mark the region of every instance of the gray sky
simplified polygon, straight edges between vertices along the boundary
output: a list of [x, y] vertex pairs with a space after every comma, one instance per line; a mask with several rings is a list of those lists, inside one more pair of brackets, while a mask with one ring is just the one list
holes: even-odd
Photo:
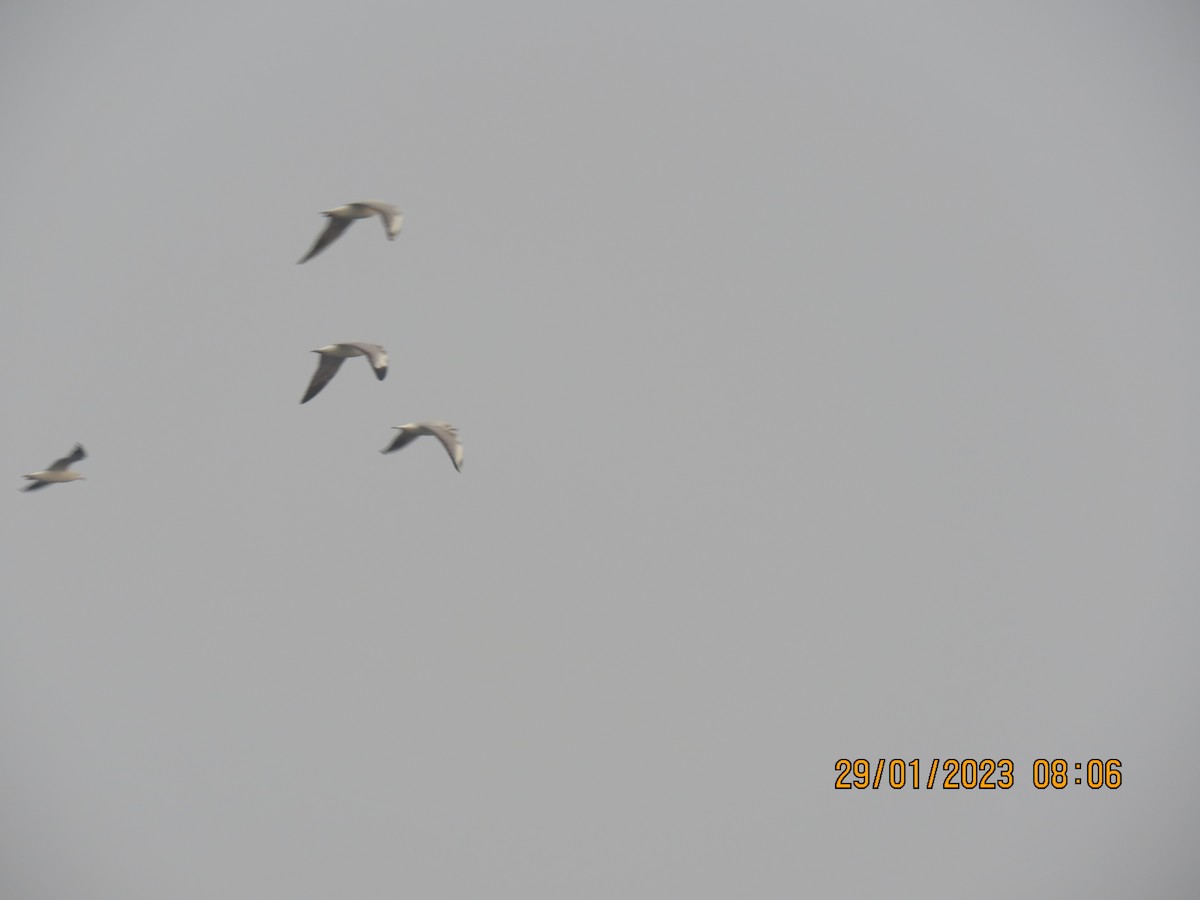
[[[4, 896], [29, 900], [420, 898], [1194, 897], [1200, 792], [1190, 778], [1197, 739], [1200, 254], [1200, 13], [1192, 3], [381, 3], [7, 3], [0, 14], [0, 267], [5, 277], [1, 468], [13, 481], [0, 509], [5, 593], [0, 612], [0, 875]], [[834, 791], [837, 758], [881, 759], [1012, 758], [1013, 790]], [[317, 259], [297, 267], [332, 206], [369, 197], [397, 203], [407, 220], [395, 244], [363, 221]], [[385, 344], [393, 366], [382, 385], [355, 359], [311, 404], [298, 405], [322, 345], [348, 339]], [[1120, 790], [1035, 790], [1034, 759], [1121, 759]], [[461, 476], [432, 438], [381, 457], [393, 425], [428, 417], [457, 423], [467, 451]], [[88, 447], [84, 481], [22, 495], [20, 480], [78, 442]]]

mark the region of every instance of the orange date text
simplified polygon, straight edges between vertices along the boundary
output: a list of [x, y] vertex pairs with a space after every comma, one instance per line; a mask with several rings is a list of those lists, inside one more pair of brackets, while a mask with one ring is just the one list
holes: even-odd
[[842, 758], [835, 762], [835, 789], [843, 790], [888, 788], [892, 789], [995, 790], [1007, 790], [1014, 786], [1014, 765], [1011, 759], [936, 758], [925, 762], [919, 759], [879, 759], [875, 760]]

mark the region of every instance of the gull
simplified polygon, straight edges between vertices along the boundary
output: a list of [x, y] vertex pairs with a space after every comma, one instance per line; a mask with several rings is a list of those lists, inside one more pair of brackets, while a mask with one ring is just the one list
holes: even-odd
[[318, 366], [304, 396], [300, 402], [305, 403], [315, 397], [335, 375], [346, 358], [366, 356], [378, 379], [383, 380], [387, 373], [388, 359], [385, 349], [381, 345], [359, 342], [348, 342], [328, 345], [313, 351], [321, 355]]
[[24, 475], [25, 479], [35, 482], [21, 489], [26, 492], [42, 488], [52, 483], [58, 483], [84, 479], [83, 475], [69, 469], [70, 465], [86, 458], [86, 453], [83, 446], [78, 442], [69, 454], [53, 462], [46, 470]]
[[392, 205], [378, 201], [359, 201], [320, 212], [329, 219], [328, 224], [318, 237], [309, 251], [298, 263], [302, 264], [318, 254], [337, 239], [355, 220], [376, 215], [380, 217], [389, 240], [394, 240], [401, 228], [403, 220], [402, 214]]
[[399, 450], [420, 436], [429, 435], [436, 437], [446, 449], [456, 469], [461, 473], [463, 461], [463, 447], [458, 437], [456, 427], [445, 422], [423, 421], [393, 427], [400, 432], [385, 449], [379, 451], [384, 454]]

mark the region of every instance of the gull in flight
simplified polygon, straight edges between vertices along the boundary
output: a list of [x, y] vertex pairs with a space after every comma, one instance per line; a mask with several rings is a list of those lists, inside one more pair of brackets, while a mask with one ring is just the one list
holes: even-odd
[[389, 240], [393, 240], [402, 228], [403, 215], [392, 205], [378, 201], [363, 201], [344, 205], [320, 213], [329, 218], [329, 222], [306, 255], [297, 262], [301, 264], [316, 256], [337, 239], [355, 220], [376, 215], [380, 217]]
[[385, 349], [381, 345], [359, 342], [347, 342], [328, 345], [313, 351], [321, 355], [318, 366], [304, 396], [300, 402], [306, 403], [318, 394], [339, 370], [345, 359], [353, 357], [366, 356], [378, 379], [384, 380], [388, 367], [388, 359]]
[[379, 452], [386, 454], [399, 450], [420, 436], [429, 435], [436, 437], [445, 448], [457, 471], [462, 472], [463, 456], [463, 447], [458, 437], [456, 428], [448, 423], [431, 421], [423, 421], [394, 427], [399, 432], [388, 446]]
[[67, 482], [84, 479], [84, 476], [69, 469], [70, 465], [86, 458], [86, 453], [83, 446], [78, 442], [69, 454], [53, 462], [46, 470], [24, 475], [24, 478], [34, 482], [21, 489], [26, 492], [35, 490], [45, 487], [49, 484]]

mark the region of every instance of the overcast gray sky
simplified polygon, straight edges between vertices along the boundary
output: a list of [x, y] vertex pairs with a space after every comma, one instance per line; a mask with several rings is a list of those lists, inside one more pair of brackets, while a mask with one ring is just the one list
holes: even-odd
[[[830, 898], [1195, 897], [1200, 792], [1192, 778], [1197, 740], [1200, 337], [1200, 11], [1192, 2], [612, 3], [17, 2], [0, 11], [0, 253], [3, 360], [0, 520], [0, 877], [4, 898], [118, 900], [393, 898]], [[1013, 759], [1012, 790], [834, 790], [837, 758], [932, 759]], [[300, 267], [328, 207], [373, 197], [397, 204], [407, 220], [395, 244], [370, 220]], [[299, 405], [320, 346], [345, 339], [383, 343], [393, 358], [386, 382], [353, 359], [316, 400]], [[1033, 788], [1034, 759], [1121, 759], [1119, 790]], [[467, 451], [461, 476], [432, 438], [382, 457], [392, 425], [430, 417], [457, 424]], [[88, 448], [84, 481], [20, 494], [21, 474], [42, 468], [78, 441]]]

